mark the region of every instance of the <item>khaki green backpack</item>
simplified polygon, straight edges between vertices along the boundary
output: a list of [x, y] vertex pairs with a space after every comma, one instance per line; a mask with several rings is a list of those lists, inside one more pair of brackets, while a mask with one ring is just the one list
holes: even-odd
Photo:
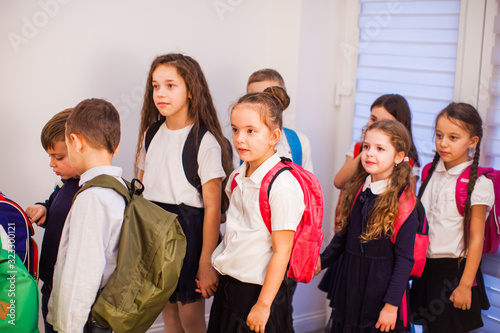
[[84, 185], [75, 196], [86, 189], [93, 186], [112, 188], [124, 197], [126, 201], [126, 205], [119, 246], [117, 267], [107, 283], [98, 296], [92, 308], [92, 316], [101, 326], [110, 327], [117, 333], [127, 332], [140, 333], [148, 330], [164, 308], [177, 285], [186, 249], [186, 239], [177, 219], [177, 215], [168, 212], [142, 197], [143, 184], [138, 180], [133, 178], [132, 183], [127, 183], [127, 189], [115, 178], [108, 175], [101, 175], [94, 178]]

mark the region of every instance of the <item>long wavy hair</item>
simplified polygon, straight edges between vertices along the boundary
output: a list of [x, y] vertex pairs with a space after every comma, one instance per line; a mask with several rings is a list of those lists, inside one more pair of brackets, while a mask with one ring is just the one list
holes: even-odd
[[196, 134], [200, 122], [204, 123], [207, 128], [214, 136], [221, 147], [222, 155], [222, 164], [227, 176], [232, 172], [232, 160], [230, 154], [231, 149], [229, 143], [223, 135], [222, 131], [205, 76], [198, 62], [191, 57], [176, 53], [170, 53], [168, 54], [159, 56], [152, 62], [147, 79], [143, 105], [141, 113], [141, 119], [136, 154], [135, 172], [138, 173], [138, 169], [137, 164], [140, 152], [144, 143], [144, 137], [147, 130], [154, 122], [164, 120], [164, 118], [159, 112], [153, 100], [153, 95], [152, 76], [157, 67], [161, 65], [166, 65], [174, 67], [185, 82], [188, 94], [192, 97], [189, 99], [188, 118], [193, 121]]
[[[400, 202], [399, 202], [401, 191], [407, 188], [405, 201], [414, 195], [414, 190], [411, 186], [411, 169], [410, 164], [406, 161], [395, 166], [388, 180], [388, 187], [384, 193], [377, 195], [373, 208], [369, 214], [366, 228], [364, 233], [360, 236], [360, 240], [365, 243], [369, 241], [392, 236], [394, 231], [394, 224], [399, 213]], [[360, 163], [357, 171], [350, 181], [347, 185], [343, 193], [340, 204], [339, 224], [337, 228], [337, 232], [346, 233], [351, 217], [353, 204], [359, 190], [363, 185], [368, 175], [369, 175]], [[394, 120], [382, 120], [374, 123], [367, 128], [365, 134], [371, 131], [381, 131], [388, 136], [392, 145], [397, 153], [403, 152], [407, 158], [411, 146], [409, 134], [405, 126], [399, 122]]]
[[[470, 171], [470, 176], [467, 188], [467, 198], [465, 206], [463, 225], [464, 239], [464, 250], [463, 257], [467, 254], [469, 242], [468, 235], [469, 226], [471, 215], [471, 195], [474, 189], [477, 179], [480, 154], [480, 147], [483, 136], [482, 120], [478, 112], [472, 105], [465, 103], [451, 103], [440, 112], [436, 118], [435, 126], [441, 117], [445, 117], [453, 123], [468, 132], [471, 138], [477, 136], [479, 139], [475, 149], [473, 160]], [[424, 191], [440, 159], [440, 155], [436, 152], [429, 170], [427, 178], [423, 181], [418, 194], [419, 200], [423, 195]]]

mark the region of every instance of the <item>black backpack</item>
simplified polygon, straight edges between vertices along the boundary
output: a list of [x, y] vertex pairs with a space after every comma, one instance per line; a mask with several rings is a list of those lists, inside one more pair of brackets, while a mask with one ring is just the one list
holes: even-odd
[[[201, 180], [198, 174], [199, 165], [197, 159], [200, 145], [204, 135], [208, 130], [206, 126], [201, 121], [198, 127], [193, 126], [190, 131], [185, 142], [182, 153], [182, 162], [185, 175], [191, 185], [196, 188], [201, 197], [203, 197]], [[158, 131], [160, 127], [164, 122], [163, 118], [150, 126], [145, 135], [145, 151], [147, 152], [153, 138]], [[224, 214], [229, 205], [229, 200], [225, 192], [225, 185], [229, 175], [226, 175], [226, 177], [222, 184], [221, 205], [221, 213]], [[232, 150], [230, 142], [226, 138], [229, 156], [232, 160]]]

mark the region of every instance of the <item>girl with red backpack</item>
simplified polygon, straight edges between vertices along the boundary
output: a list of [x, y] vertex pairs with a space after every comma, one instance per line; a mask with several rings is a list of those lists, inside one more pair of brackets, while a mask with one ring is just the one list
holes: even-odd
[[[424, 168], [424, 173], [429, 175], [424, 180], [418, 194], [425, 208], [429, 225], [429, 244], [425, 268], [420, 279], [414, 281], [411, 292], [411, 308], [413, 312], [412, 319], [415, 324], [423, 325], [429, 332], [467, 332], [483, 326], [481, 310], [489, 307], [480, 267], [484, 240], [485, 220], [495, 200], [493, 182], [484, 176], [478, 176], [478, 167], [480, 152], [480, 145], [483, 135], [481, 118], [476, 109], [467, 103], [451, 103], [439, 113], [436, 119], [435, 132], [436, 153], [431, 166]], [[466, 193], [465, 212], [462, 217], [457, 207], [456, 191], [458, 178], [470, 166], [470, 173]]]
[[[408, 157], [411, 145], [409, 134], [404, 125], [394, 120], [381, 120], [370, 125], [366, 130], [361, 155], [361, 163], [353, 177], [345, 189], [340, 206], [340, 223], [334, 238], [321, 255], [316, 272], [324, 268], [329, 268], [318, 287], [327, 293], [332, 311], [326, 332], [409, 332], [409, 326], [407, 322], [406, 298], [410, 275], [414, 262], [414, 246], [417, 229], [419, 224], [414, 191], [411, 185], [411, 170]], [[399, 218], [403, 214], [407, 216], [404, 220]]]
[[233, 134], [233, 143], [240, 158], [244, 163], [233, 172], [229, 178], [226, 191], [230, 197], [230, 204], [227, 212], [226, 231], [223, 240], [212, 255], [212, 264], [221, 275], [211, 310], [208, 332], [212, 333], [229, 332], [293, 332], [292, 319], [288, 301], [287, 282], [284, 278], [290, 258], [295, 232], [300, 222], [305, 208], [303, 191], [299, 183], [289, 170], [284, 170], [274, 181], [269, 193], [269, 203], [271, 214], [271, 233], [267, 227], [261, 214], [259, 196], [264, 177], [281, 161], [274, 149], [280, 137], [282, 126], [282, 112], [288, 106], [290, 99], [281, 87], [270, 87], [259, 93], [251, 93], [241, 97], [231, 111], [231, 123]]

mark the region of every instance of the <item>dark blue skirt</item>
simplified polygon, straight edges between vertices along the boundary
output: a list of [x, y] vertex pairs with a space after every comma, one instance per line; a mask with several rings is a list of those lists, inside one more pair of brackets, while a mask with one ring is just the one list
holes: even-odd
[[179, 205], [174, 205], [157, 202], [153, 202], [167, 211], [178, 215], [178, 220], [186, 237], [187, 243], [186, 252], [177, 287], [170, 299], [171, 303], [181, 302], [183, 304], [192, 303], [201, 299], [201, 294], [195, 291], [197, 287], [195, 281], [199, 266], [199, 262], [203, 244], [203, 229], [204, 209], [188, 206], [183, 204]]

